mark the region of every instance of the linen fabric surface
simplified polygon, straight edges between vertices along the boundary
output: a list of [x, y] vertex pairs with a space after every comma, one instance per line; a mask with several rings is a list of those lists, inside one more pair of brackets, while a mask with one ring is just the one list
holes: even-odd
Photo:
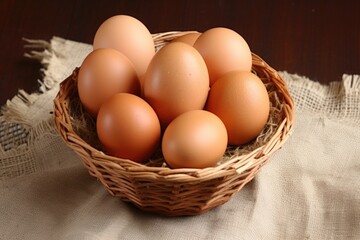
[[91, 45], [54, 37], [50, 42], [42, 41], [26, 40], [31, 50], [26, 55], [42, 62], [44, 76], [40, 83], [39, 92], [28, 94], [22, 90], [2, 108], [0, 118], [0, 240], [30, 239], [110, 239], [251, 239], [360, 239], [360, 76], [344, 74], [342, 79], [327, 85], [322, 85], [307, 78], [285, 72], [280, 72], [286, 81], [296, 104], [294, 132], [280, 150], [276, 152], [250, 183], [249, 183], [227, 203], [201, 215], [189, 217], [164, 217], [154, 214], [144, 213], [131, 205], [111, 196], [97, 180], [89, 175], [81, 160], [63, 141], [55, 130], [52, 116], [53, 102], [61, 81], [70, 75], [92, 49]]

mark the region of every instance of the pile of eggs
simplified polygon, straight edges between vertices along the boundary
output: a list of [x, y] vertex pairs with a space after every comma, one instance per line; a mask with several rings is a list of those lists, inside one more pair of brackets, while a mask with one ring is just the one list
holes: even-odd
[[96, 32], [93, 43], [93, 51], [86, 56], [79, 69], [77, 85], [80, 101], [87, 112], [96, 119], [96, 129], [98, 137], [106, 153], [113, 156], [138, 162], [145, 162], [160, 147], [166, 163], [172, 168], [202, 168], [214, 166], [222, 157], [228, 145], [240, 145], [253, 140], [265, 126], [269, 115], [269, 97], [263, 82], [251, 72], [252, 58], [249, 46], [241, 36], [231, 29], [220, 27], [213, 28], [201, 33], [194, 32], [178, 37], [156, 52], [152, 35], [143, 23], [133, 17], [125, 15], [116, 15], [103, 22]]

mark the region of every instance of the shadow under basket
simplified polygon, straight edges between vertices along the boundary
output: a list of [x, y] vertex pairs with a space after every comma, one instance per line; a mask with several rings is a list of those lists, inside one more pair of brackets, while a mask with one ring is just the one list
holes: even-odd
[[[286, 84], [279, 74], [259, 57], [253, 53], [253, 66], [252, 71], [260, 77], [267, 89], [270, 100], [270, 115], [267, 123], [260, 135], [250, 143], [240, 146], [228, 146], [222, 160], [214, 167], [202, 169], [171, 169], [165, 163], [160, 150], [150, 159], [144, 163], [138, 163], [128, 160], [106, 155], [102, 149], [96, 134], [95, 122], [82, 107], [77, 90], [77, 70], [60, 84], [60, 89], [54, 101], [54, 111], [56, 128], [68, 146], [74, 150], [82, 159], [85, 166], [91, 175], [95, 177], [103, 184], [110, 194], [117, 197], [126, 202], [130, 202], [142, 210], [170, 216], [196, 215], [207, 211], [227, 202], [248, 183], [268, 160], [271, 155], [280, 148], [292, 132], [294, 120], [294, 103], [288, 91]], [[152, 35], [157, 50], [175, 38], [190, 32], [167, 32]]]

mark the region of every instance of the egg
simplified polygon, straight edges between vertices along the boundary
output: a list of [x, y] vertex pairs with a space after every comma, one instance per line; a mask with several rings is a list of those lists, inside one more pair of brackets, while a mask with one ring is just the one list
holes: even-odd
[[148, 103], [147, 103], [141, 98], [135, 95], [127, 93], [120, 93], [116, 94], [103, 104], [100, 109], [97, 117], [96, 126], [98, 137], [107, 154], [124, 159], [129, 159], [136, 162], [142, 162], [148, 159], [155, 151], [159, 147], [161, 134], [160, 124], [155, 112]]
[[228, 28], [220, 27], [216, 27], [208, 30], [201, 34], [194, 44], [194, 46], [199, 52], [205, 60], [209, 72], [210, 82], [210, 86], [219, 78], [226, 73], [232, 71], [251, 71], [252, 63], [252, 57], [250, 49], [244, 38], [236, 32]]
[[121, 53], [111, 48], [104, 48], [92, 51], [84, 60], [81, 65], [78, 73], [77, 82], [78, 91], [80, 100], [84, 107], [92, 116], [96, 116], [101, 105], [105, 101], [113, 95], [120, 92], [126, 92], [136, 94], [140, 94], [140, 83], [138, 79], [133, 65], [127, 57]]
[[148, 65], [155, 53], [155, 48], [151, 33], [143, 23], [134, 17], [126, 15], [116, 15], [109, 18], [102, 23], [97, 30], [93, 42], [93, 49], [104, 48], [114, 48], [126, 55], [134, 65], [139, 78], [145, 73]]
[[177, 116], [187, 111], [200, 109], [204, 108], [208, 94], [209, 88], [209, 78], [206, 65], [200, 54], [190, 45], [180, 42], [173, 42], [165, 46], [158, 51], [150, 63], [145, 76], [143, 86], [143, 91], [144, 99], [153, 107], [159, 118], [162, 126], [166, 126]]
[[227, 131], [222, 121], [215, 115], [210, 112], [203, 110], [193, 110], [180, 115], [169, 124], [164, 133], [162, 143], [162, 150], [166, 163], [172, 168], [204, 168], [213, 166], [222, 158], [227, 146]]
[[228, 135], [228, 143], [234, 145], [244, 144], [257, 137], [264, 127], [268, 119], [270, 107], [269, 97], [265, 86], [259, 77], [250, 72], [244, 71], [234, 71], [226, 74], [217, 80], [212, 86], [210, 90], [208, 100], [205, 109], [215, 114], [224, 122]]
[[176, 38], [171, 41], [174, 42], [181, 42], [189, 44], [191, 46], [193, 46], [195, 42], [201, 34], [202, 33], [196, 32], [190, 32], [192, 33], [188, 33]]

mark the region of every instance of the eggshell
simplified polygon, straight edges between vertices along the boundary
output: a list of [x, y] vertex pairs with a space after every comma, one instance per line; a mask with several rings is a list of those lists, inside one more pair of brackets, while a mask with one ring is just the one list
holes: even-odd
[[165, 130], [162, 142], [162, 150], [166, 163], [173, 168], [204, 168], [214, 166], [222, 158], [227, 146], [227, 132], [223, 123], [216, 115], [204, 110], [194, 110], [182, 114], [172, 121]]
[[251, 71], [252, 63], [252, 58], [250, 49], [243, 37], [236, 32], [230, 29], [221, 27], [212, 28], [201, 34], [194, 44], [194, 46], [199, 52], [205, 60], [209, 72], [210, 84], [211, 85], [219, 78], [226, 73], [232, 71]]
[[211, 88], [205, 109], [217, 115], [224, 123], [226, 127], [228, 135], [228, 140], [229, 144], [236, 145], [247, 143], [256, 137], [264, 127], [268, 119], [270, 107], [269, 97], [265, 86], [258, 76], [250, 72], [244, 71], [234, 71], [226, 74], [214, 83]]
[[191, 46], [193, 46], [195, 42], [201, 34], [202, 33], [196, 32], [191, 32], [193, 33], [188, 33], [176, 38], [171, 42], [181, 42], [189, 44]]
[[140, 94], [140, 84], [133, 65], [124, 54], [110, 48], [106, 48], [102, 49], [98, 49], [93, 51], [86, 57], [82, 63], [78, 73], [77, 83], [80, 100], [85, 108], [92, 116], [96, 116], [101, 105], [105, 101], [113, 95], [120, 92], [126, 92], [136, 94]]
[[143, 89], [144, 99], [153, 107], [159, 118], [162, 125], [165, 126], [171, 122], [176, 117], [182, 113], [192, 110], [202, 109], [205, 105], [209, 89], [209, 79], [207, 69], [204, 61], [199, 53], [191, 46], [187, 44], [179, 42], [174, 42], [167, 45], [158, 51], [150, 63], [145, 76]]
[[96, 128], [99, 139], [107, 153], [114, 156], [125, 159], [129, 159], [138, 162], [142, 162], [148, 159], [154, 152], [160, 143], [161, 131], [159, 121], [156, 114], [149, 104], [139, 97], [128, 93], [120, 93], [115, 95], [103, 104], [100, 109], [97, 118]]
[[115, 15], [104, 21], [99, 27], [94, 37], [93, 44], [93, 49], [104, 48], [114, 48], [126, 55], [134, 65], [138, 76], [141, 77], [145, 72], [148, 65], [155, 53], [155, 46], [151, 34], [145, 25], [140, 21], [132, 16], [124, 15]]

